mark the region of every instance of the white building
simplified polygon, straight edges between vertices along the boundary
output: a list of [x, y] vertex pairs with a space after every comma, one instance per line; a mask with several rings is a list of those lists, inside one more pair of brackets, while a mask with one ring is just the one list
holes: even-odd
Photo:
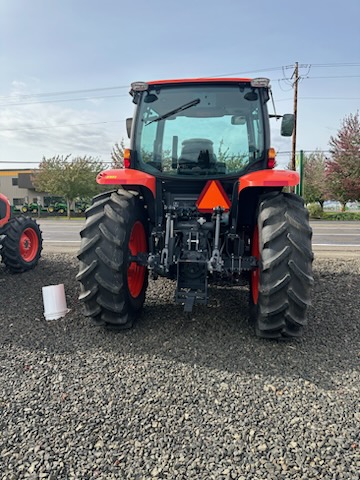
[[45, 202], [44, 197], [48, 197], [48, 194], [40, 192], [36, 192], [33, 184], [31, 178], [33, 171], [28, 169], [21, 169], [17, 170], [0, 170], [0, 192], [8, 198], [12, 206], [20, 206], [26, 203], [30, 203], [35, 202], [45, 206]]

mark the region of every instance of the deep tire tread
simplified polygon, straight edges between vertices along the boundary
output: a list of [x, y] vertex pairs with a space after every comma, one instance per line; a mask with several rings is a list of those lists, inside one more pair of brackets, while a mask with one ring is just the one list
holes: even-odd
[[81, 259], [86, 255], [88, 251], [93, 249], [93, 247], [97, 244], [100, 239], [101, 238], [99, 234], [98, 234], [93, 237], [94, 238], [86, 239], [86, 237], [82, 243], [82, 244], [81, 248], [78, 253], [78, 258]]
[[294, 194], [279, 192], [273, 192], [264, 196], [260, 199], [257, 220], [259, 235], [260, 258], [259, 265], [259, 293], [257, 305], [252, 304], [252, 313], [255, 323], [255, 331], [258, 336], [266, 338], [284, 338], [300, 336], [307, 322], [306, 313], [310, 303], [311, 288], [314, 282], [312, 272], [313, 255], [311, 246], [312, 230], [309, 224], [309, 216], [302, 199]]
[[116, 261], [108, 257], [107, 252], [106, 252], [101, 248], [99, 247], [95, 250], [98, 257], [102, 262], [105, 265], [114, 271], [115, 271], [119, 272], [121, 270], [123, 263], [121, 260]]
[[80, 300], [84, 305], [85, 315], [93, 320], [95, 324], [118, 330], [131, 328], [143, 306], [148, 279], [146, 271], [143, 287], [137, 298], [131, 297], [127, 284], [128, 256], [128, 246], [130, 233], [133, 225], [136, 221], [141, 221], [147, 234], [147, 219], [143, 201], [136, 192], [131, 192], [120, 189], [119, 190], [106, 192], [94, 197], [92, 204], [86, 211], [86, 223], [81, 233], [82, 242], [78, 255], [80, 262], [79, 272], [76, 279], [80, 282]]
[[97, 260], [93, 260], [89, 265], [83, 264], [84, 265], [80, 266], [80, 270], [76, 277], [76, 280], [81, 281], [85, 279], [86, 279], [87, 276], [91, 275], [94, 270], [96, 269], [98, 262]]

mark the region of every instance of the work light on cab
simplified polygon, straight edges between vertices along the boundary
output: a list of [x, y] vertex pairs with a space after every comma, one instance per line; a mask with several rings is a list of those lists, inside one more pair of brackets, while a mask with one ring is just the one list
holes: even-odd
[[250, 81], [252, 87], [256, 87], [258, 88], [265, 87], [265, 88], [269, 87], [270, 83], [270, 80], [267, 78], [254, 78], [256, 79], [252, 79], [251, 82]]
[[136, 92], [140, 92], [145, 91], [148, 89], [148, 85], [146, 82], [142, 82], [139, 81], [131, 83], [131, 90]]

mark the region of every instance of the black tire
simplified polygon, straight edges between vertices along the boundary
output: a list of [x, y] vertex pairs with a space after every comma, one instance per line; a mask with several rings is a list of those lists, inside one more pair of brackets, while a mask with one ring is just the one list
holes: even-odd
[[21, 209], [22, 214], [23, 213], [27, 213], [28, 211], [28, 207], [27, 206], [23, 206]]
[[51, 213], [52, 213], [56, 210], [55, 209], [53, 206], [49, 206], [48, 208], [48, 212]]
[[80, 261], [79, 272], [76, 279], [80, 282], [81, 293], [79, 299], [83, 302], [85, 316], [89, 317], [97, 324], [104, 325], [108, 328], [119, 329], [131, 328], [135, 319], [140, 313], [144, 303], [146, 290], [148, 282], [148, 272], [146, 267], [141, 267], [129, 261], [130, 249], [139, 241], [140, 245], [138, 251], [148, 252], [148, 237], [147, 218], [143, 202], [137, 193], [123, 190], [101, 193], [94, 198], [92, 206], [86, 211], [86, 221], [85, 226], [81, 233], [81, 247], [77, 257]]
[[40, 228], [36, 221], [29, 217], [20, 216], [11, 219], [5, 226], [4, 231], [4, 237], [1, 243], [2, 245], [1, 253], [2, 259], [8, 270], [13, 273], [21, 273], [33, 269], [37, 264], [41, 256], [42, 246], [42, 236]]
[[267, 338], [299, 337], [302, 333], [303, 328], [306, 324], [306, 312], [310, 302], [311, 288], [313, 284], [312, 267], [313, 256], [311, 243], [312, 235], [312, 230], [309, 224], [309, 215], [302, 198], [294, 194], [274, 192], [264, 196], [260, 199], [257, 218], [257, 224], [254, 230], [252, 242], [252, 254], [258, 257], [259, 263], [259, 268], [251, 273], [250, 290], [251, 315], [254, 321], [257, 336]]

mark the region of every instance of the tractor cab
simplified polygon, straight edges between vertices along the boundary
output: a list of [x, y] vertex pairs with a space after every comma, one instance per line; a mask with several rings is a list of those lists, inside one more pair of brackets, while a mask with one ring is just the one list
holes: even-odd
[[203, 79], [183, 81], [136, 82], [132, 84], [130, 93], [136, 106], [134, 118], [127, 121], [128, 133], [131, 138], [131, 158], [128, 166], [165, 179], [175, 177], [210, 179], [210, 178], [232, 178], [251, 171], [274, 167], [273, 153], [269, 159], [270, 137], [267, 104], [269, 97], [269, 80], [263, 79]]

